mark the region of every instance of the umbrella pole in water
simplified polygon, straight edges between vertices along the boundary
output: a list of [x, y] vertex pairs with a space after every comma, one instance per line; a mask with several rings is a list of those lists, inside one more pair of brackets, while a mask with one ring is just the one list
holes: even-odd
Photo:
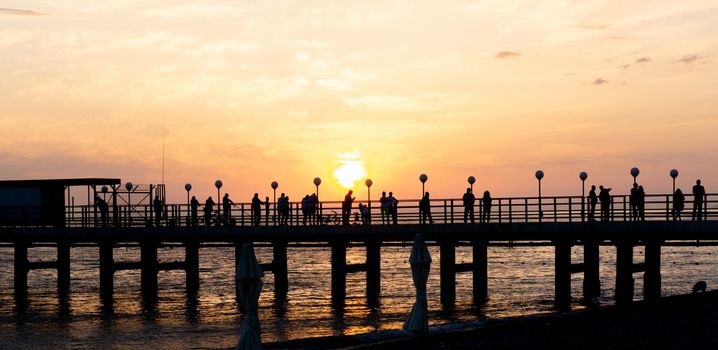
[[240, 260], [236, 270], [237, 288], [237, 292], [244, 311], [245, 320], [243, 330], [236, 348], [238, 350], [262, 349], [260, 324], [258, 314], [258, 301], [264, 284], [261, 279], [265, 275], [258, 263], [255, 254], [252, 243], [245, 243], [242, 247]]
[[411, 266], [413, 280], [416, 290], [416, 300], [409, 315], [404, 324], [403, 329], [411, 332], [424, 334], [428, 333], [429, 328], [428, 323], [428, 307], [426, 287], [430, 271], [431, 257], [426, 246], [423, 235], [417, 234], [414, 241], [413, 247], [409, 261]]

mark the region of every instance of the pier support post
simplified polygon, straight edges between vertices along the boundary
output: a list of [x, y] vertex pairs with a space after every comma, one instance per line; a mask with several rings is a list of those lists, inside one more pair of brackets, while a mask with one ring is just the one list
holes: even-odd
[[347, 272], [346, 253], [347, 242], [343, 241], [330, 242], [332, 248], [331, 259], [331, 277], [332, 303], [335, 305], [343, 305], [346, 297], [346, 276]]
[[617, 250], [616, 267], [616, 276], [615, 299], [617, 305], [630, 304], [633, 300], [634, 291], [633, 268], [633, 243], [629, 241], [618, 241], [616, 245]]
[[141, 286], [143, 298], [150, 300], [155, 300], [157, 295], [158, 283], [157, 284], [158, 273], [157, 264], [158, 266], [157, 257], [157, 243], [153, 241], [140, 242], [141, 248]]
[[196, 296], [199, 289], [199, 242], [195, 240], [192, 240], [185, 242], [185, 263], [186, 285], [187, 294], [191, 296]]
[[114, 273], [114, 263], [113, 252], [114, 242], [100, 242], [99, 251], [99, 270], [100, 296], [104, 304], [108, 304], [112, 301], [114, 289], [114, 283], [113, 279]]
[[475, 304], [480, 305], [485, 303], [488, 298], [488, 241], [476, 240], [472, 242], [473, 253], [472, 251], [473, 294], [473, 299]]
[[564, 240], [554, 242], [555, 246], [555, 305], [558, 310], [566, 310], [570, 309], [571, 299], [571, 242]]
[[274, 277], [275, 289], [275, 295], [280, 299], [285, 299], [288, 291], [288, 270], [287, 247], [287, 241], [278, 241], [272, 243], [273, 249], [273, 255], [272, 272]]
[[58, 294], [61, 300], [67, 300], [69, 295], [71, 275], [70, 259], [71, 247], [70, 242], [62, 241], [57, 243], [57, 280]]
[[369, 304], [376, 305], [379, 298], [381, 287], [380, 277], [381, 271], [381, 245], [379, 241], [368, 241], [366, 244], [366, 293]]
[[454, 304], [456, 297], [456, 271], [455, 252], [456, 242], [453, 240], [443, 240], [439, 242], [440, 246], [440, 295], [441, 303], [445, 305]]
[[29, 270], [28, 261], [28, 243], [24, 241], [16, 241], [14, 244], [14, 293], [17, 304], [24, 304], [27, 300], [27, 274]]
[[583, 240], [584, 248], [584, 270], [583, 293], [584, 301], [588, 302], [589, 301], [600, 296], [600, 269], [599, 242], [592, 239]]
[[650, 240], [645, 242], [645, 261], [644, 284], [644, 299], [648, 301], [657, 301], [661, 296], [661, 274], [660, 270], [661, 260], [661, 242], [657, 240]]

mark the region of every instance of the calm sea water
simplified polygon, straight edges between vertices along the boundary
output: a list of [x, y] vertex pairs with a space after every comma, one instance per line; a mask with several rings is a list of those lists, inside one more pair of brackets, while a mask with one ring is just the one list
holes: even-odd
[[[158, 302], [153, 307], [142, 304], [139, 271], [120, 271], [115, 274], [115, 302], [113, 312], [103, 312], [99, 297], [98, 248], [73, 248], [71, 294], [67, 309], [58, 305], [55, 270], [31, 271], [29, 275], [29, 305], [23, 313], [15, 309], [12, 291], [12, 248], [0, 248], [0, 349], [24, 348], [43, 349], [126, 349], [150, 348], [169, 349], [232, 347], [236, 344], [242, 320], [234, 295], [233, 248], [202, 248], [200, 255], [201, 286], [197, 306], [187, 305], [183, 272], [161, 272], [159, 278], [160, 289]], [[330, 286], [330, 250], [326, 248], [289, 248], [289, 290], [286, 303], [275, 303], [271, 272], [264, 277], [265, 285], [260, 301], [260, 319], [265, 342], [332, 335], [345, 335], [400, 328], [414, 301], [414, 291], [408, 259], [411, 247], [385, 247], [382, 251], [382, 273], [380, 306], [373, 308], [367, 305], [364, 273], [350, 274], [347, 279], [347, 305], [340, 309], [331, 307]], [[489, 302], [481, 308], [473, 307], [471, 296], [471, 273], [462, 273], [457, 276], [457, 302], [452, 309], [443, 309], [439, 301], [439, 247], [429, 247], [434, 262], [428, 285], [428, 298], [432, 325], [549, 312], [553, 302], [553, 249], [549, 247], [489, 247]], [[664, 247], [662, 259], [663, 295], [689, 293], [696, 280], [706, 280], [710, 289], [718, 283], [717, 247]], [[612, 303], [615, 272], [615, 248], [603, 247], [601, 253], [602, 303]], [[120, 261], [140, 260], [137, 248], [115, 249], [115, 260]], [[56, 256], [53, 248], [32, 248], [30, 260], [52, 260]], [[183, 260], [183, 248], [160, 250], [160, 261]], [[351, 248], [346, 259], [352, 263], [363, 262], [363, 248]], [[471, 262], [470, 247], [458, 247], [457, 262]], [[259, 262], [271, 262], [271, 248], [257, 247]], [[581, 276], [576, 274], [573, 278], [573, 297], [578, 301], [581, 296]], [[636, 274], [636, 299], [642, 298], [642, 275]], [[573, 262], [581, 261], [581, 248], [574, 248]], [[637, 246], [634, 261], [642, 261], [643, 248]]]

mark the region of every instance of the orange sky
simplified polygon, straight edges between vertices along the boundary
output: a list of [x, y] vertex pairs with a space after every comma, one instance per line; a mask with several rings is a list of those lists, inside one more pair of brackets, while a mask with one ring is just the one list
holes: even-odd
[[249, 200], [254, 192], [271, 196], [270, 182], [275, 179], [294, 200], [313, 190], [312, 178], [322, 177], [322, 199], [339, 199], [344, 191], [331, 175], [350, 156], [363, 162], [376, 191], [392, 190], [401, 198], [419, 197], [419, 173], [428, 173], [427, 189], [436, 197], [459, 197], [470, 174], [478, 177], [478, 190], [489, 188], [494, 196], [535, 195], [534, 170], [543, 168], [545, 194], [574, 194], [580, 192], [579, 171], [589, 171], [589, 182], [615, 187], [614, 193], [624, 193], [632, 182], [627, 170], [636, 165], [643, 170], [639, 179], [651, 193], [670, 190], [669, 168], [680, 169], [679, 186], [688, 187], [699, 176], [710, 192], [718, 180], [716, 132], [718, 125], [718, 6], [714, 1], [394, 1], [286, 1], [104, 1], [87, 5], [88, 1], [23, 1], [4, 2], [0, 13], [0, 178], [117, 177], [137, 183], [161, 182], [162, 128], [165, 132], [165, 178], [171, 200], [184, 200], [183, 183], [191, 181], [200, 199], [213, 192], [212, 183], [219, 178], [236, 201]]

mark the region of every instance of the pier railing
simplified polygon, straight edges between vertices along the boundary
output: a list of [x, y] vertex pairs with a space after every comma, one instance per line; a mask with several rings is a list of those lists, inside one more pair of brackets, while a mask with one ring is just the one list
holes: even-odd
[[[589, 221], [591, 209], [588, 199], [580, 196], [552, 196], [548, 197], [511, 197], [493, 198], [489, 208], [478, 197], [473, 207], [475, 223], [580, 222]], [[99, 210], [93, 205], [66, 206], [66, 227], [95, 227], [104, 225], [126, 227], [161, 226], [187, 226], [193, 224], [190, 208], [187, 204], [165, 204], [158, 221], [152, 206], [144, 204], [125, 204], [110, 206], [107, 222], [103, 223]], [[646, 194], [643, 213], [635, 217], [628, 195], [612, 195], [608, 211], [608, 221], [663, 221], [674, 220], [674, 204], [672, 194]], [[342, 201], [326, 201], [318, 203], [315, 213], [305, 213], [301, 202], [290, 202], [285, 225], [342, 225]], [[434, 224], [463, 223], [466, 210], [461, 199], [431, 199], [430, 205], [431, 218]], [[215, 204], [211, 211], [210, 226], [253, 226], [251, 203], [236, 203], [231, 206], [230, 218], [224, 218], [221, 205]], [[348, 220], [350, 225], [371, 224], [383, 224], [380, 201], [355, 200]], [[397, 224], [413, 224], [422, 223], [418, 199], [400, 199], [395, 214]], [[718, 194], [707, 194], [702, 204], [702, 220], [718, 220]], [[262, 204], [259, 226], [272, 226], [282, 224], [280, 211], [271, 202], [268, 210]], [[686, 195], [685, 206], [678, 216], [678, 220], [691, 220], [693, 216], [694, 199], [692, 195]], [[198, 208], [196, 225], [205, 226], [203, 205]], [[369, 208], [369, 220], [364, 220], [358, 209], [359, 203]], [[594, 220], [601, 221], [601, 202], [595, 205]], [[395, 219], [389, 214], [388, 223], [393, 224]], [[467, 216], [467, 222], [471, 223], [471, 218]]]

